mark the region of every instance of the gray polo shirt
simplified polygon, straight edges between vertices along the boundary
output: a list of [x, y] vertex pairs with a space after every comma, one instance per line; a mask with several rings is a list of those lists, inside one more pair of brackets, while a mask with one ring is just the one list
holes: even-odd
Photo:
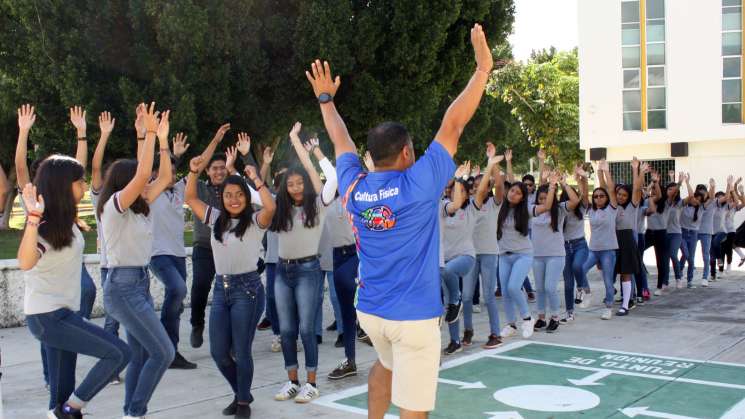
[[635, 230], [637, 225], [637, 219], [639, 207], [630, 202], [625, 207], [619, 204], [617, 207], [616, 216], [616, 230]]
[[665, 209], [664, 211], [667, 213], [667, 234], [681, 234], [681, 229], [680, 218], [683, 206], [683, 201], [681, 200], [676, 203], [672, 204], [670, 202], [666, 202]]
[[[247, 228], [242, 237], [238, 237], [234, 232], [224, 232], [222, 242], [218, 241], [212, 233], [210, 236], [216, 275], [229, 275], [242, 274], [256, 271], [261, 250], [261, 241], [266, 230], [258, 226], [256, 211], [253, 215], [253, 223]], [[205, 224], [212, 229], [220, 214], [220, 210], [208, 206], [205, 216]], [[238, 224], [238, 219], [231, 219], [231, 229]]]
[[714, 199], [708, 199], [702, 206], [702, 212], [700, 209], [701, 223], [699, 229], [699, 234], [703, 234], [714, 235], [714, 216], [716, 212], [716, 204]]
[[184, 196], [186, 184], [186, 179], [184, 178], [174, 184], [173, 188], [167, 189], [160, 194], [150, 205], [151, 217], [153, 221], [153, 243], [152, 256], [166, 255], [180, 257], [186, 257], [183, 238], [185, 229], [184, 212]]
[[350, 221], [348, 220], [346, 211], [342, 208], [341, 199], [338, 197], [332, 201], [328, 208], [325, 222], [328, 227], [330, 245], [332, 249], [338, 247], [342, 247], [356, 244], [355, 243], [355, 239]]
[[266, 231], [266, 244], [265, 263], [278, 263], [278, 236], [276, 232], [270, 231]]
[[319, 243], [319, 257], [320, 266], [322, 271], [333, 271], [333, 249], [331, 245], [328, 216], [323, 227]]
[[498, 243], [496, 238], [498, 207], [493, 197], [488, 197], [485, 203], [481, 207], [478, 214], [474, 228], [473, 238], [473, 242], [476, 254], [489, 254], [494, 255], [498, 254]]
[[71, 245], [58, 250], [53, 249], [51, 245], [42, 237], [38, 236], [37, 250], [40, 257], [35, 266], [23, 274], [25, 286], [24, 297], [24, 314], [29, 315], [47, 313], [63, 308], [79, 311], [80, 307], [82, 259], [84, 247], [84, 239], [77, 226], [73, 223], [72, 228], [74, 236]]
[[[508, 253], [514, 253], [533, 254], [533, 247], [530, 239], [526, 234], [525, 236], [515, 229], [514, 208], [509, 208], [508, 214], [503, 223], [502, 230], [502, 237], [498, 240], [499, 252], [500, 255]], [[497, 215], [502, 205], [509, 205], [505, 197], [500, 205], [497, 206]], [[532, 211], [528, 210], [529, 222], [531, 218]]]
[[646, 231], [646, 212], [648, 209], [648, 199], [643, 199], [640, 205], [639, 209], [637, 213], [637, 223], [634, 231], [638, 234], [644, 234]]
[[551, 216], [550, 211], [545, 212], [535, 217], [535, 205], [530, 206], [529, 211], [533, 215], [531, 237], [532, 244], [535, 257], [543, 257], [566, 256], [564, 244], [564, 221], [567, 215], [566, 201], [558, 205], [558, 231], [554, 231], [551, 225]]
[[739, 210], [737, 205], [733, 205], [727, 204], [727, 210], [724, 217], [724, 227], [726, 233], [736, 233], [736, 228], [734, 224], [734, 219], [735, 215]]
[[[208, 180], [198, 182], [197, 187], [198, 198], [207, 205], [216, 209], [221, 210], [222, 206], [221, 187], [212, 185]], [[195, 217], [194, 222], [193, 244], [196, 246], [209, 249], [211, 241], [211, 229], [200, 220]]]
[[[476, 253], [473, 240], [474, 229], [479, 212], [471, 200], [468, 204], [465, 209], [460, 208], [452, 215], [444, 214], [443, 231], [444, 242], [440, 245], [444, 248], [444, 257], [446, 262], [459, 256], [466, 255], [474, 257]], [[445, 206], [442, 211], [446, 211]]]
[[616, 217], [617, 209], [608, 204], [605, 208], [594, 210], [591, 206], [588, 210], [588, 215], [590, 223], [590, 238], [589, 249], [593, 251], [616, 250], [618, 246], [616, 235]]
[[582, 216], [578, 218], [574, 210], [568, 211], [565, 218], [564, 229], [564, 241], [570, 241], [585, 238], [585, 218], [584, 216], [586, 212], [585, 208], [581, 202], [578, 206]]
[[108, 264], [106, 254], [105, 244], [103, 234], [103, 230], [102, 226], [101, 221], [98, 216], [97, 210], [100, 195], [100, 191], [95, 191], [91, 186], [90, 193], [91, 199], [94, 210], [94, 217], [96, 221], [97, 225], [96, 231], [97, 235], [97, 246], [99, 254], [100, 268], [107, 268]]
[[[680, 227], [688, 230], [697, 231], [699, 230], [701, 225], [704, 211], [702, 206], [696, 207], [689, 205], [685, 205], [681, 212], [680, 219]], [[697, 219], [694, 222], [694, 217]]]
[[[669, 213], [666, 206], [661, 214], [656, 210], [651, 214], [647, 216], [647, 228], [650, 230], [667, 230], [667, 217]], [[659, 203], [656, 205], [660, 205], [663, 203]]]
[[715, 207], [713, 218], [713, 230], [714, 234], [725, 233], [724, 220], [725, 215], [727, 211], [727, 204], [720, 205], [717, 201]]
[[318, 221], [313, 228], [306, 228], [304, 225], [305, 216], [302, 207], [292, 207], [292, 213], [293, 225], [291, 230], [278, 232], [278, 256], [283, 259], [299, 259], [319, 254], [319, 246], [327, 209], [321, 201], [320, 194], [317, 198], [316, 203], [318, 210]]
[[152, 231], [152, 219], [142, 214], [135, 214], [130, 208], [122, 209], [119, 203], [120, 192], [116, 192], [105, 204], [101, 219], [103, 226], [103, 235], [109, 268], [122, 267], [144, 267], [149, 263], [153, 240]]

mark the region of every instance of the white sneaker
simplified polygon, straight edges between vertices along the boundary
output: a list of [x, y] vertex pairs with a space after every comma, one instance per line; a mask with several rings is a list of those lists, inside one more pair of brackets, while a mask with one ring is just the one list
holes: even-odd
[[144, 416], [138, 416], [138, 417], [126, 415], [126, 416], [123, 417], [123, 419], [146, 419], [146, 417]]
[[530, 338], [534, 332], [534, 328], [536, 320], [535, 319], [531, 317], [531, 319], [527, 320], [523, 320], [522, 325], [521, 323], [522, 334], [523, 338]]
[[683, 284], [683, 280], [681, 279], [676, 279], [676, 288], [678, 289], [682, 289], [684, 287]]
[[47, 419], [57, 419], [57, 417], [53, 410], [49, 410], [47, 413]]
[[298, 352], [303, 352], [303, 346], [301, 341], [298, 341], [296, 345], [297, 351]]
[[601, 319], [606, 320], [610, 320], [612, 317], [612, 309], [608, 308], [607, 308], [603, 310], [601, 317]]
[[274, 335], [272, 339], [271, 346], [271, 352], [281, 352], [281, 336], [277, 335]]
[[655, 296], [659, 296], [663, 295], [662, 289], [656, 289], [653, 294]]
[[514, 336], [517, 332], [516, 328], [515, 328], [510, 325], [506, 325], [502, 330], [500, 334], [502, 338], [508, 338]]
[[307, 382], [300, 390], [296, 397], [293, 399], [297, 403], [307, 403], [319, 397], [320, 393], [318, 389]]
[[581, 308], [586, 308], [590, 307], [591, 300], [592, 296], [591, 292], [587, 291], [585, 291], [583, 297], [582, 296], [582, 301], [578, 306]]
[[274, 397], [275, 400], [280, 401], [284, 401], [289, 400], [295, 398], [300, 390], [299, 386], [294, 384], [290, 381], [287, 381], [280, 390]]
[[566, 325], [570, 324], [575, 320], [575, 316], [574, 313], [567, 313], [565, 317], [562, 319], [560, 321], [561, 324]]
[[473, 308], [473, 313], [481, 313], [482, 311], [482, 309], [480, 305], [474, 305]]
[[732, 269], [732, 265], [731, 264], [727, 264], [725, 271], [728, 273], [730, 273]]
[[709, 281], [706, 279], [702, 279], [701, 285], [703, 286], [701, 287], [708, 287], [709, 285]]

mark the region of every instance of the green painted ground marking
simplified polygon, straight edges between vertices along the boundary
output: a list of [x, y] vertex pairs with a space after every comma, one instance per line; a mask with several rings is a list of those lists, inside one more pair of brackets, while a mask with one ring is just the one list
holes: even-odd
[[[529, 419], [558, 418], [625, 418], [702, 419], [706, 418], [745, 419], [745, 365], [700, 361], [570, 346], [521, 341], [490, 351], [484, 351], [443, 364], [440, 373], [436, 409], [429, 417], [436, 418]], [[366, 416], [367, 386], [361, 386], [320, 398], [315, 403]], [[387, 417], [398, 418], [398, 409], [392, 408]]]

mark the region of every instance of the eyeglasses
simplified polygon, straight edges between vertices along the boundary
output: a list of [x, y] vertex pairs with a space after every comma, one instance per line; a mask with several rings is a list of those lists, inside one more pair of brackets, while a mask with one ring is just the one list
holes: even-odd
[[592, 199], [607, 198], [607, 195], [603, 194], [597, 194], [599, 195], [594, 195], [593, 194]]
[[526, 187], [532, 187], [536, 186], [532, 183], [526, 182], [524, 183]]

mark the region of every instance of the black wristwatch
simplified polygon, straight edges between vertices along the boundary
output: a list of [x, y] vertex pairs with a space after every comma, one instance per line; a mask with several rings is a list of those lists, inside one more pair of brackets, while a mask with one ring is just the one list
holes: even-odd
[[321, 93], [318, 97], [319, 102], [322, 104], [324, 104], [332, 101], [333, 100], [333, 96], [332, 96], [328, 93]]

